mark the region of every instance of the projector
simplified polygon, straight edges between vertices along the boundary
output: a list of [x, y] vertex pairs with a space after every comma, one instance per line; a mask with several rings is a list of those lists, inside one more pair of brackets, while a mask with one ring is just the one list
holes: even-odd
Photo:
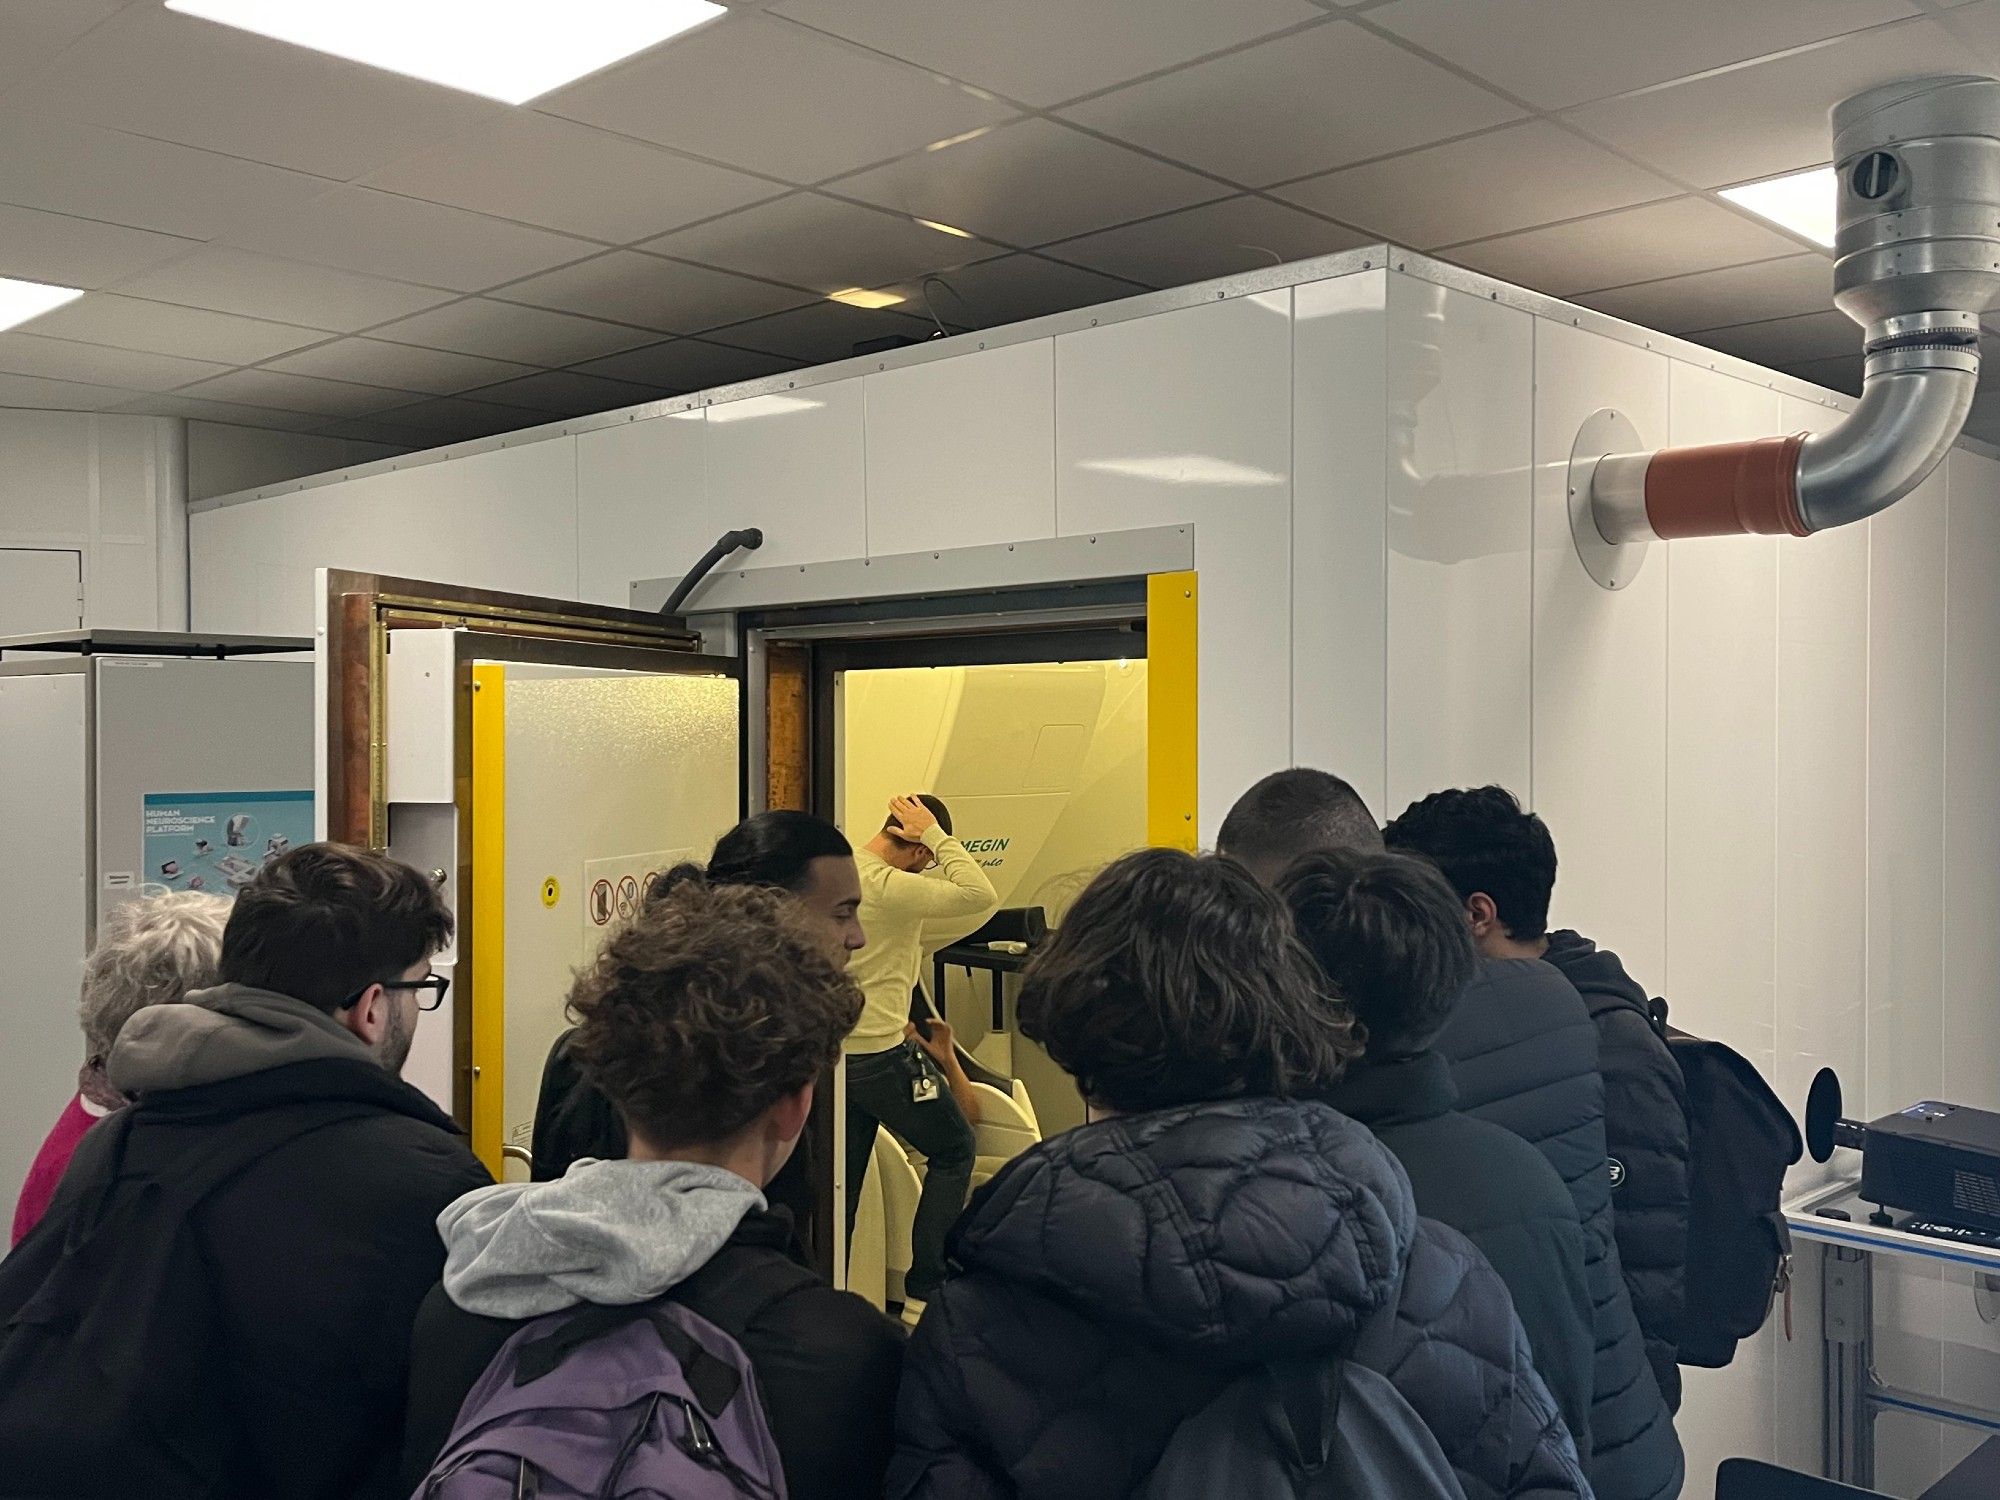
[[1841, 1088], [1832, 1069], [1822, 1069], [1811, 1086], [1806, 1113], [1806, 1142], [1814, 1161], [1825, 1162], [1838, 1144], [1862, 1152], [1862, 1174], [1857, 1196], [1884, 1209], [1901, 1209], [1924, 1223], [1905, 1227], [1976, 1230], [2000, 1236], [2000, 1114], [1934, 1101], [1923, 1101], [1865, 1124], [1841, 1118]]

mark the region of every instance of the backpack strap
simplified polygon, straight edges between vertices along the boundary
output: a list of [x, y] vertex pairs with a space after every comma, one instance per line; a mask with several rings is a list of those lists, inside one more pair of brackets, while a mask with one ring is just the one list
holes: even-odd
[[729, 1363], [714, 1354], [661, 1311], [669, 1296], [634, 1305], [587, 1305], [561, 1321], [548, 1333], [524, 1343], [517, 1354], [514, 1384], [522, 1387], [551, 1373], [580, 1348], [636, 1322], [648, 1322], [681, 1369], [690, 1390], [711, 1418], [720, 1416], [740, 1390], [741, 1377]]

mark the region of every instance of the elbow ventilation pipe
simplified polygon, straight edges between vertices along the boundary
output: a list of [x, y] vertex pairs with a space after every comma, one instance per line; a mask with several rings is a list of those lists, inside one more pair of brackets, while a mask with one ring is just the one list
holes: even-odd
[[[1826, 433], [1644, 452], [1618, 451], [1614, 440], [1591, 443], [1589, 423], [1572, 458], [1572, 518], [1586, 565], [1608, 587], [1621, 587], [1637, 569], [1628, 551], [1655, 540], [1738, 534], [1808, 534], [1866, 519], [1914, 490], [1950, 451], [1970, 411], [1979, 372], [1979, 314], [2000, 298], [2000, 80], [1957, 76], [1906, 81], [1870, 89], [1836, 106], [1831, 114], [1839, 197], [1834, 302], [1864, 330], [1865, 376], [1860, 403]], [[1631, 428], [1608, 411], [1602, 427]]]

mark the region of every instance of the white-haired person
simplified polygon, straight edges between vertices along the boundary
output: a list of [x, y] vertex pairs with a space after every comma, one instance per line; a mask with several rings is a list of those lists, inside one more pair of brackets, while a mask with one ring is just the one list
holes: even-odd
[[18, 1245], [43, 1217], [83, 1136], [96, 1121], [124, 1107], [128, 1100], [109, 1082], [104, 1063], [125, 1023], [145, 1006], [182, 1001], [189, 992], [215, 985], [223, 930], [231, 909], [228, 900], [198, 892], [171, 892], [146, 897], [118, 907], [108, 917], [84, 966], [79, 1013], [87, 1057], [78, 1076], [78, 1090], [40, 1147], [21, 1190], [13, 1219], [10, 1245]]

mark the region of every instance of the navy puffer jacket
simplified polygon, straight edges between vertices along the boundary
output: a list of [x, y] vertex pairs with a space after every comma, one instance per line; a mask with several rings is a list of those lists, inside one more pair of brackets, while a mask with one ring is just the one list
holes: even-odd
[[1143, 1481], [1178, 1424], [1208, 1401], [1236, 1371], [1273, 1358], [1346, 1354], [1368, 1315], [1393, 1306], [1394, 1322], [1374, 1362], [1431, 1430], [1471, 1499], [1589, 1497], [1589, 1487], [1497, 1275], [1460, 1235], [1417, 1218], [1403, 1169], [1365, 1129], [1324, 1104], [1258, 1099], [1195, 1106], [1092, 1123], [1042, 1143], [1007, 1166], [976, 1198], [948, 1243], [950, 1274], [910, 1342], [898, 1410], [898, 1450], [886, 1490], [892, 1500], [1046, 1500], [1127, 1496]]
[[1650, 1366], [1641, 1332], [1623, 1275], [1616, 1240], [1605, 1126], [1605, 1085], [1598, 1068], [1598, 1034], [1581, 998], [1561, 973], [1540, 960], [1485, 959], [1435, 1046], [1450, 1062], [1462, 1112], [1506, 1127], [1540, 1149], [1569, 1187], [1585, 1232], [1585, 1275], [1591, 1291], [1596, 1351], [1589, 1474], [1600, 1500], [1671, 1500], [1683, 1488], [1684, 1459], [1671, 1414]]

